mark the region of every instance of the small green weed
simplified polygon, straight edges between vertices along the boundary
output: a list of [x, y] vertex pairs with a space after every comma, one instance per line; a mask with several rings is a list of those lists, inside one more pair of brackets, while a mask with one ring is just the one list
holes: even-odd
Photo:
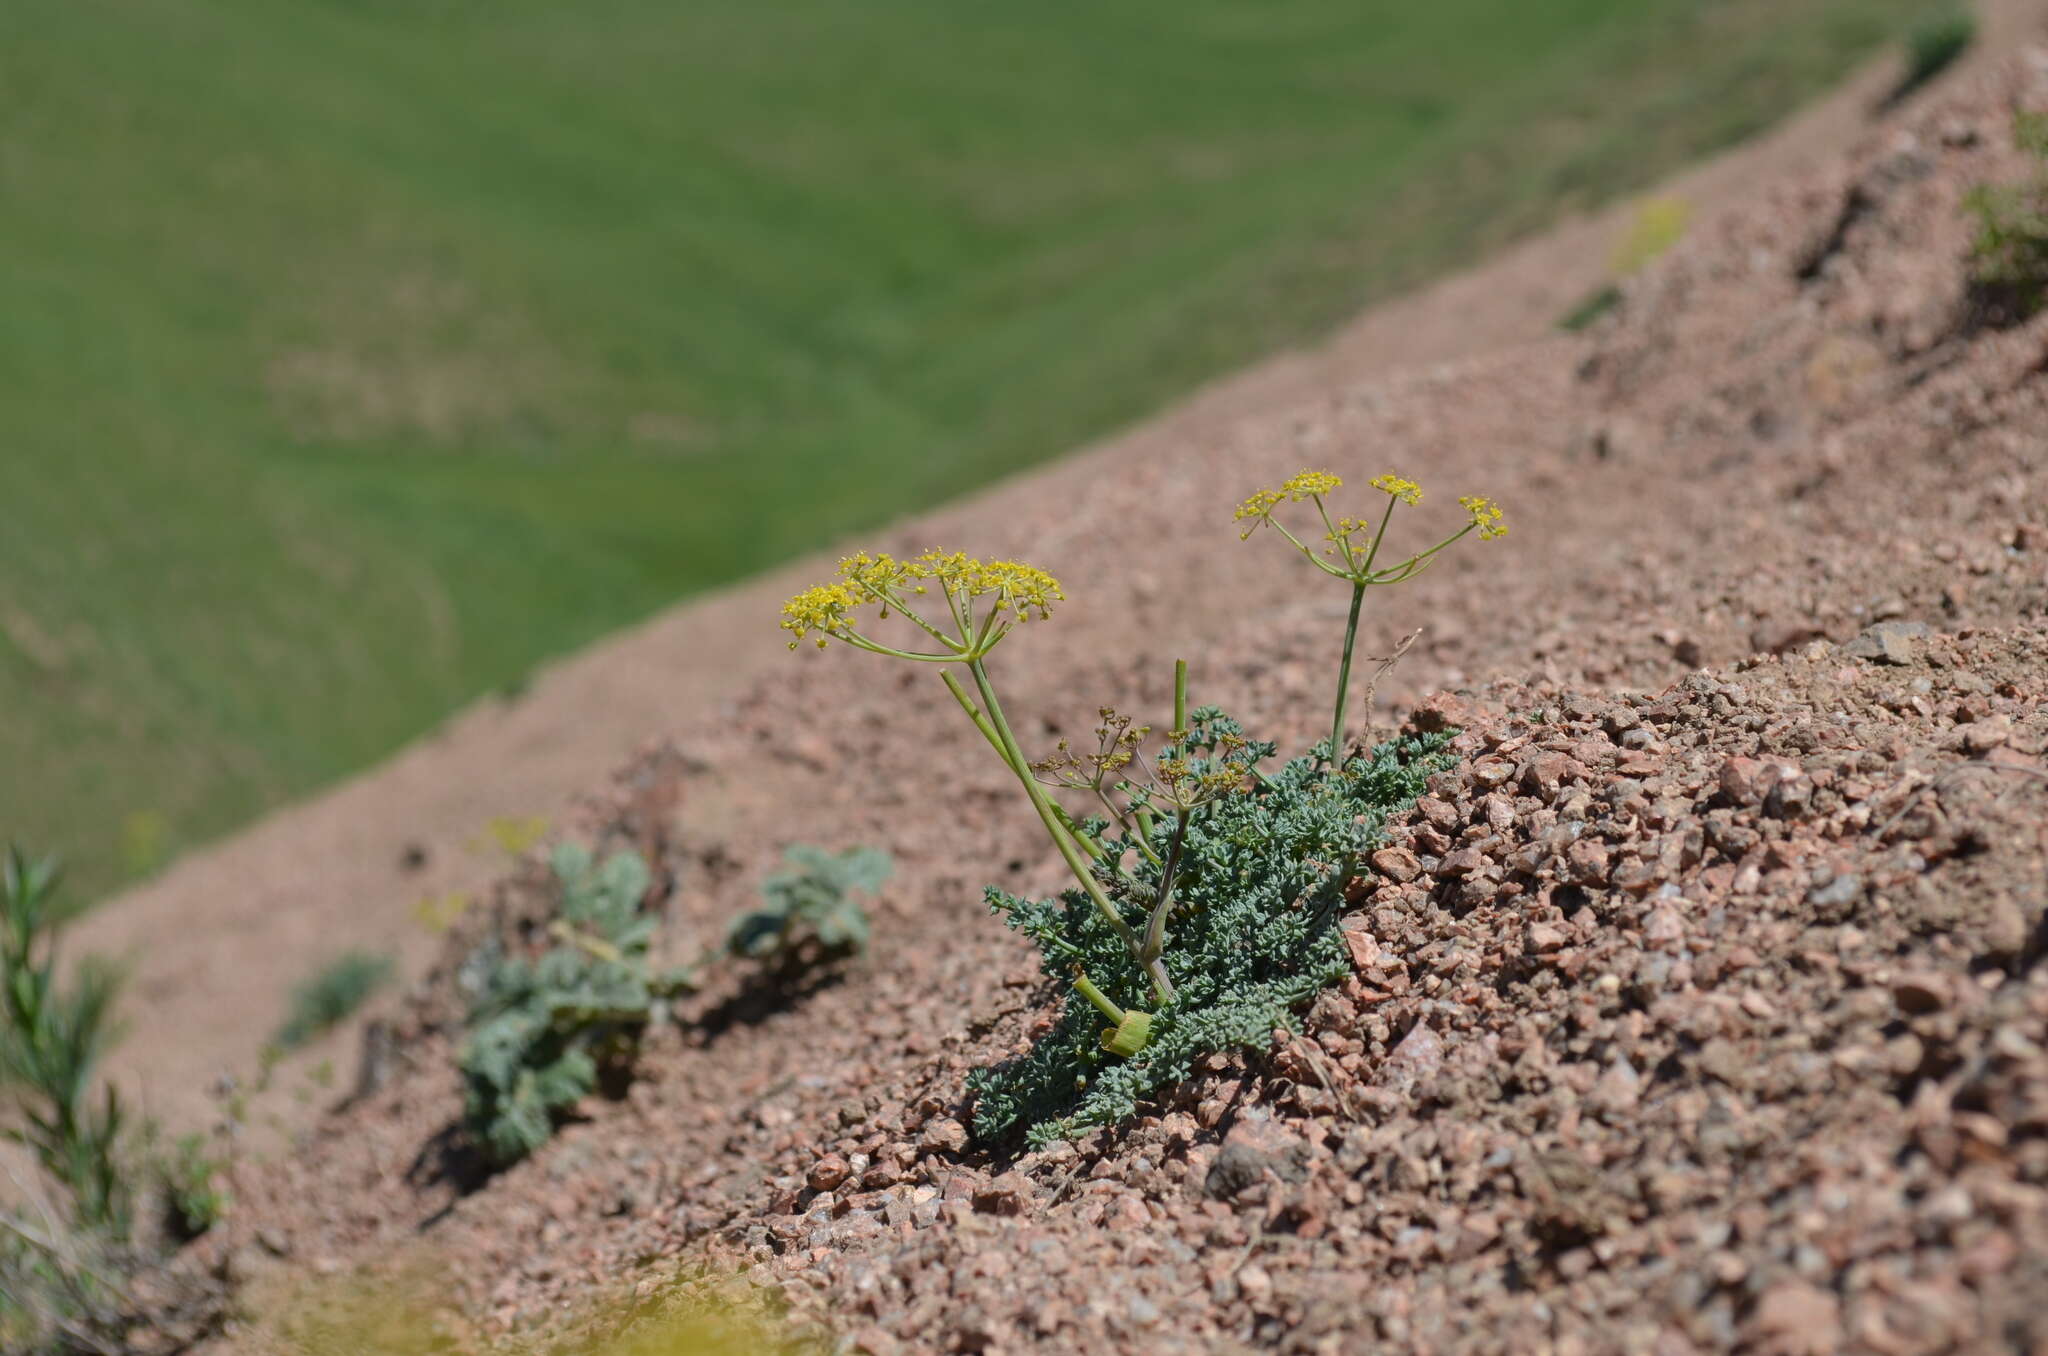
[[224, 1164], [209, 1152], [205, 1136], [195, 1133], [179, 1136], [157, 1160], [155, 1170], [162, 1196], [165, 1230], [171, 1238], [181, 1243], [201, 1236], [221, 1220], [230, 1201], [227, 1192], [218, 1180]]
[[[23, 1180], [11, 1172], [6, 1205], [0, 1207], [0, 1348], [10, 1351], [108, 1350], [120, 1325], [134, 1192], [120, 1156], [129, 1120], [111, 1087], [94, 1096], [94, 1071], [118, 1035], [112, 1012], [120, 981], [115, 969], [89, 957], [75, 966], [69, 984], [59, 983], [57, 953], [64, 912], [55, 905], [57, 866], [10, 847], [0, 862], [0, 1104], [6, 1107], [0, 1134], [28, 1149], [44, 1180]], [[43, 1182], [62, 1190], [62, 1204], [46, 1199]]]
[[2034, 172], [2027, 178], [2012, 184], [1976, 186], [1965, 198], [1965, 208], [1976, 220], [1970, 269], [1970, 307], [1975, 325], [1997, 327], [2019, 324], [2037, 313], [2048, 299], [2048, 113], [2016, 113], [2012, 132], [2017, 146], [2035, 158]]
[[271, 1039], [280, 1050], [289, 1051], [307, 1044], [343, 1022], [391, 978], [394, 966], [391, 957], [353, 949], [339, 956], [294, 990], [291, 1014]]
[[553, 851], [552, 866], [561, 894], [561, 912], [549, 928], [556, 944], [536, 961], [515, 957], [479, 955], [478, 992], [469, 1014], [469, 1037], [460, 1057], [466, 1091], [465, 1116], [475, 1141], [493, 1166], [507, 1165], [534, 1151], [552, 1135], [558, 1117], [595, 1088], [605, 1066], [629, 1064], [658, 999], [693, 986], [687, 973], [651, 977], [646, 956], [656, 921], [639, 908], [650, 881], [647, 867], [635, 853], [622, 850], [598, 864], [581, 844], [562, 843]]
[[121, 980], [116, 970], [91, 956], [79, 963], [68, 986], [59, 982], [56, 954], [61, 917], [52, 900], [58, 874], [53, 861], [33, 861], [11, 846], [0, 870], [0, 1015], [0, 1086], [12, 1103], [13, 1119], [0, 1133], [26, 1147], [49, 1177], [71, 1193], [77, 1225], [125, 1239], [129, 1226], [130, 1194], [115, 1154], [126, 1123], [125, 1107], [110, 1086], [93, 1095], [94, 1073], [118, 1034], [112, 1010]]
[[1563, 315], [1557, 322], [1559, 329], [1576, 334], [1588, 329], [1599, 320], [1619, 308], [1624, 298], [1623, 292], [1618, 284], [1610, 282], [1598, 287]]
[[[1367, 591], [1412, 579], [1467, 534], [1494, 539], [1507, 531], [1500, 508], [1478, 496], [1460, 499], [1466, 522], [1428, 548], [1380, 563], [1394, 511], [1421, 502], [1421, 487], [1391, 472], [1371, 482], [1387, 499], [1376, 521], [1332, 516], [1325, 501], [1344, 484], [1334, 473], [1304, 470], [1274, 490], [1259, 490], [1235, 511], [1244, 538], [1269, 525], [1319, 569], [1352, 587], [1329, 737], [1273, 776], [1258, 767], [1277, 747], [1251, 738], [1215, 708], [1187, 711], [1187, 665], [1176, 663], [1173, 714], [1164, 747], [1147, 759], [1149, 728], [1104, 707], [1095, 750], [1078, 753], [1062, 740], [1052, 758], [1029, 761], [1003, 711], [985, 660], [1012, 631], [1066, 599], [1058, 582], [1036, 566], [933, 551], [908, 560], [864, 553], [842, 560], [836, 579], [797, 594], [782, 609], [791, 648], [837, 640], [871, 653], [940, 666], [949, 693], [1020, 785], [1076, 886], [1057, 900], [1028, 902], [991, 890], [992, 907], [1037, 943], [1050, 973], [1069, 975], [1073, 986], [1059, 1028], [1021, 1062], [975, 1075], [977, 1129], [989, 1139], [1022, 1130], [1035, 1144], [1128, 1115], [1139, 1097], [1185, 1075], [1196, 1055], [1264, 1042], [1291, 1010], [1335, 977], [1335, 907], [1388, 810], [1415, 796], [1437, 747], [1419, 743], [1352, 757], [1346, 724], [1360, 611]], [[1324, 530], [1305, 541], [1274, 515], [1284, 504], [1312, 503]], [[1086, 820], [1047, 793], [1047, 787], [1084, 798]], [[893, 617], [905, 641], [884, 641], [878, 629]], [[1107, 1023], [1089, 1044], [1090, 1007]], [[949, 669], [966, 669], [972, 695]]]
[[876, 892], [893, 871], [890, 855], [872, 848], [858, 847], [834, 854], [809, 845], [795, 845], [786, 851], [791, 870], [768, 878], [762, 886], [763, 906], [738, 916], [728, 929], [727, 950], [733, 956], [800, 966], [846, 958], [864, 951], [870, 936], [869, 920], [855, 894]]

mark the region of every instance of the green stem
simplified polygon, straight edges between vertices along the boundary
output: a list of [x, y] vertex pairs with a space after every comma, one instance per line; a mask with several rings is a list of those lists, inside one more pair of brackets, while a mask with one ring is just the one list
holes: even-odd
[[1172, 900], [1172, 892], [1192, 812], [1184, 809], [1177, 813], [1175, 829], [1161, 873], [1161, 882], [1149, 917], [1142, 950], [1138, 958], [1141, 964], [1150, 967], [1161, 962], [1166, 939], [1165, 927]]
[[1333, 767], [1342, 769], [1342, 744], [1350, 675], [1353, 659], [1356, 632], [1366, 585], [1360, 582], [1354, 583], [1339, 671], [1329, 757]]
[[1102, 785], [1098, 784], [1094, 788], [1097, 798], [1109, 813], [1110, 818], [1123, 833], [1125, 842], [1134, 847], [1157, 866], [1160, 859], [1143, 838], [1125, 810], [1117, 805]]
[[1015, 737], [1006, 720], [980, 659], [968, 663], [990, 725], [1001, 739], [1007, 754], [1006, 760], [1019, 780], [1052, 840], [1076, 880], [1107, 923], [1135, 957], [1141, 942], [1107, 897], [1075, 842], [1068, 836], [1039, 784], [1032, 778]]
[[1185, 731], [1187, 727], [1187, 662], [1183, 659], [1177, 659], [1175, 667], [1173, 730]]
[[1048, 801], [1057, 817], [1076, 842], [1088, 852], [1091, 857], [1100, 860], [1106, 860], [1109, 854], [1106, 846], [1087, 831], [1060, 802], [1048, 796]]
[[1086, 999], [1113, 1025], [1120, 1025], [1124, 1019], [1124, 1011], [1097, 988], [1082, 970], [1076, 968], [1074, 982], [1076, 989]]
[[1378, 529], [1367, 551], [1366, 559], [1362, 567], [1356, 572], [1360, 575], [1369, 575], [1383, 543], [1392, 514], [1399, 501], [1398, 497], [1390, 496]]
[[[1013, 761], [1009, 748], [960, 685], [950, 671], [942, 672], [942, 679], [963, 710], [1002, 760], [1022, 777], [1032, 781], [1028, 764], [1020, 767]], [[1091, 856], [1101, 858], [1107, 855], [1107, 850], [1099, 841], [1084, 833], [1063, 808], [1047, 799], [1061, 822], [1089, 852]]]
[[943, 671], [942, 680], [963, 710], [995, 751], [1008, 765], [1009, 753], [1007, 748], [978, 708], [974, 704], [950, 671]]

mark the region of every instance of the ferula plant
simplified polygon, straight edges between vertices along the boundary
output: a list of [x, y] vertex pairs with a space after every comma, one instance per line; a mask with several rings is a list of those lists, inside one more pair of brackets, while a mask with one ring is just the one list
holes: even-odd
[[[1012, 561], [985, 562], [958, 552], [929, 551], [908, 561], [864, 553], [842, 560], [836, 580], [799, 593], [784, 606], [782, 627], [792, 633], [791, 649], [812, 638], [821, 649], [835, 638], [862, 650], [902, 660], [965, 667], [975, 690], [972, 697], [950, 670], [941, 674], [950, 693], [1019, 783], [1055, 847], [1095, 909], [1151, 979], [1160, 1002], [1170, 1000], [1175, 990], [1163, 961], [1163, 929], [1148, 919], [1142, 930], [1128, 922], [1110, 898], [1093, 865], [1106, 855], [1102, 842], [1052, 800], [1038, 780], [1002, 709], [984, 661], [1019, 624], [1049, 618], [1052, 606], [1066, 599], [1056, 579], [1037, 567]], [[913, 650], [885, 643], [872, 634], [873, 624], [895, 615], [922, 634]], [[1140, 1040], [1143, 1021], [1118, 1014], [1126, 1040]], [[1185, 665], [1177, 675], [1177, 708], [1185, 705]], [[1162, 915], [1169, 903], [1163, 890], [1152, 911]]]
[[[1259, 1046], [1297, 1007], [1343, 974], [1346, 959], [1334, 925], [1345, 890], [1390, 812], [1412, 801], [1445, 758], [1440, 735], [1384, 745], [1362, 758], [1345, 757], [1345, 713], [1363, 594], [1413, 577], [1468, 533], [1491, 538], [1505, 532], [1501, 511], [1486, 499], [1464, 498], [1465, 523], [1433, 545], [1382, 566], [1382, 545], [1396, 507], [1420, 502], [1420, 487], [1393, 474], [1372, 482], [1388, 499], [1375, 523], [1331, 515], [1324, 503], [1343, 483], [1328, 472], [1303, 472], [1276, 489], [1258, 492], [1237, 511], [1245, 533], [1270, 524], [1323, 571], [1353, 586], [1330, 738], [1271, 774], [1258, 766], [1277, 752], [1214, 707], [1188, 709], [1186, 664], [1176, 662], [1172, 719], [1161, 747], [1148, 754], [1151, 728], [1104, 707], [1093, 747], [1078, 751], [1063, 740], [1049, 758], [1029, 759], [1005, 715], [985, 661], [1021, 623], [1045, 619], [1065, 596], [1055, 580], [1034, 566], [933, 551], [908, 560], [864, 554], [842, 560], [837, 578], [790, 599], [781, 618], [792, 644], [842, 642], [883, 656], [937, 665], [953, 698], [1017, 781], [1076, 884], [1058, 900], [1028, 901], [990, 889], [991, 907], [1037, 943], [1049, 973], [1072, 983], [1061, 1019], [1025, 1057], [971, 1076], [977, 1131], [988, 1140], [1019, 1131], [1038, 1144], [1127, 1117], [1143, 1097], [1186, 1076], [1201, 1053]], [[1325, 529], [1314, 547], [1274, 515], [1284, 504], [1312, 501]], [[893, 617], [904, 644], [881, 639], [881, 624]], [[1078, 812], [1054, 798], [1053, 792], [1080, 799]]]

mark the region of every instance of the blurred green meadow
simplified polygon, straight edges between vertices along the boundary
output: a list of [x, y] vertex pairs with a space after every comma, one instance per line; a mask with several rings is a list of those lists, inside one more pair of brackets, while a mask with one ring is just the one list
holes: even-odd
[[66, 855], [87, 895], [149, 873], [178, 851], [378, 758], [470, 699], [665, 603], [1048, 458], [1273, 348], [1310, 338], [1364, 304], [1758, 129], [1903, 32], [1927, 0], [1046, 0], [1015, 6], [956, 0], [8, 0], [0, 14], [0, 832]]

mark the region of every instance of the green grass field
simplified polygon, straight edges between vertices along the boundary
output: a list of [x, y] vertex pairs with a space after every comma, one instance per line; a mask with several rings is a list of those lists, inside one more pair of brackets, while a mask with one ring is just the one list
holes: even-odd
[[682, 595], [980, 484], [1139, 416], [1203, 379], [1318, 331], [1371, 300], [1755, 130], [1905, 29], [1927, 0], [1268, 0], [1048, 0], [1004, 7], [951, 0], [188, 0], [13, 0], [0, 11], [0, 836], [67, 853], [88, 895], [153, 869], [174, 852], [377, 758], [473, 697]]

